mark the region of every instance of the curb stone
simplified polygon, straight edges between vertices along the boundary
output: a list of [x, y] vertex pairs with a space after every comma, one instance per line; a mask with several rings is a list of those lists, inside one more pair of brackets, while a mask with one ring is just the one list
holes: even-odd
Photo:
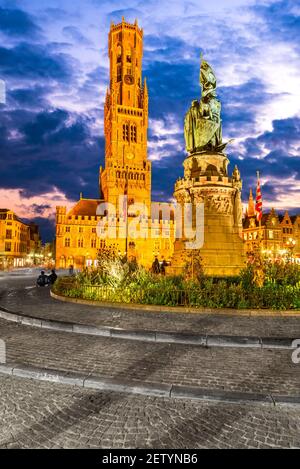
[[293, 349], [292, 343], [296, 338], [273, 337], [266, 337], [238, 336], [192, 334], [176, 332], [164, 332], [153, 330], [136, 330], [108, 327], [107, 326], [99, 327], [69, 322], [27, 316], [20, 313], [14, 313], [0, 307], [0, 319], [2, 319], [23, 325], [55, 331], [106, 337], [139, 341], [144, 341], [158, 343], [172, 343], [210, 347], [258, 348], [262, 348]]
[[131, 394], [135, 394], [172, 399], [187, 399], [220, 402], [225, 402], [235, 404], [262, 404], [269, 405], [273, 407], [277, 405], [300, 405], [300, 396], [291, 396], [271, 395], [245, 392], [227, 391], [212, 389], [205, 389], [192, 386], [185, 386], [155, 383], [132, 380], [109, 378], [102, 378], [98, 376], [86, 375], [70, 372], [64, 372], [52, 369], [37, 368], [30, 366], [15, 364], [8, 364], [6, 365], [0, 365], [0, 374], [15, 376], [22, 379], [31, 379], [39, 381], [44, 381], [58, 384], [71, 385], [88, 389], [107, 391]]

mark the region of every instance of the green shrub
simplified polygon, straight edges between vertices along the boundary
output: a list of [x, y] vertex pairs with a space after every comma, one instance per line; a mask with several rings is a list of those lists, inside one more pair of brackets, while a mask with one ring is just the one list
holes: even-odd
[[83, 272], [76, 276], [58, 279], [53, 288], [54, 292], [75, 298], [83, 298], [93, 300], [173, 306], [183, 305], [198, 307], [221, 308], [245, 308], [300, 309], [300, 266], [295, 264], [271, 263], [265, 262], [263, 266], [265, 278], [264, 284], [261, 288], [254, 284], [254, 265], [249, 265], [242, 270], [239, 277], [227, 278], [208, 278], [201, 275], [196, 278], [189, 276], [160, 276], [147, 271], [135, 263], [128, 263], [123, 259], [110, 253], [102, 257], [99, 268]]

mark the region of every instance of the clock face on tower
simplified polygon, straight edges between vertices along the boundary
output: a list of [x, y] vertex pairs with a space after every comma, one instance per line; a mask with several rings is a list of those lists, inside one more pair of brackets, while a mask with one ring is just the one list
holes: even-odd
[[134, 83], [134, 78], [130, 75], [125, 75], [124, 79], [125, 83], [130, 85]]
[[130, 151], [128, 151], [126, 155], [126, 158], [130, 160], [134, 159], [134, 153]]

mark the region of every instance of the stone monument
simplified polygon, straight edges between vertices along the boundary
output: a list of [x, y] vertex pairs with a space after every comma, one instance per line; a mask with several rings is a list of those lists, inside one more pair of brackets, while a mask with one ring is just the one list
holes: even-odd
[[193, 213], [197, 203], [204, 203], [204, 243], [202, 247], [192, 252], [187, 247], [188, 238], [183, 236], [177, 238], [174, 245], [174, 253], [169, 273], [180, 273], [193, 256], [200, 256], [205, 274], [209, 276], [232, 276], [238, 274], [245, 264], [242, 235], [242, 210], [241, 193], [242, 183], [239, 169], [235, 167], [230, 177], [228, 173], [229, 160], [224, 152], [229, 142], [223, 142], [222, 137], [221, 104], [216, 95], [216, 77], [210, 65], [201, 57], [200, 77], [201, 99], [192, 101], [191, 107], [186, 114], [184, 122], [184, 134], [188, 155], [183, 163], [184, 169], [184, 177], [177, 180], [175, 184], [174, 196], [179, 206], [183, 206], [187, 202], [191, 203]]

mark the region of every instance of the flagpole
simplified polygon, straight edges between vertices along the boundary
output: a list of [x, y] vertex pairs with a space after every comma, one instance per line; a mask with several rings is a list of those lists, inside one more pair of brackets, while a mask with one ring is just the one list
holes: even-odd
[[[258, 170], [257, 172], [257, 183], [258, 183], [260, 179], [260, 174]], [[259, 219], [259, 228], [261, 228], [261, 216]]]
[[[259, 250], [261, 255], [261, 252], [262, 241], [262, 236], [261, 227], [262, 229], [261, 218], [263, 217], [259, 216]], [[257, 173], [257, 188], [259, 183], [260, 185], [260, 173], [259, 171], [255, 172]]]

